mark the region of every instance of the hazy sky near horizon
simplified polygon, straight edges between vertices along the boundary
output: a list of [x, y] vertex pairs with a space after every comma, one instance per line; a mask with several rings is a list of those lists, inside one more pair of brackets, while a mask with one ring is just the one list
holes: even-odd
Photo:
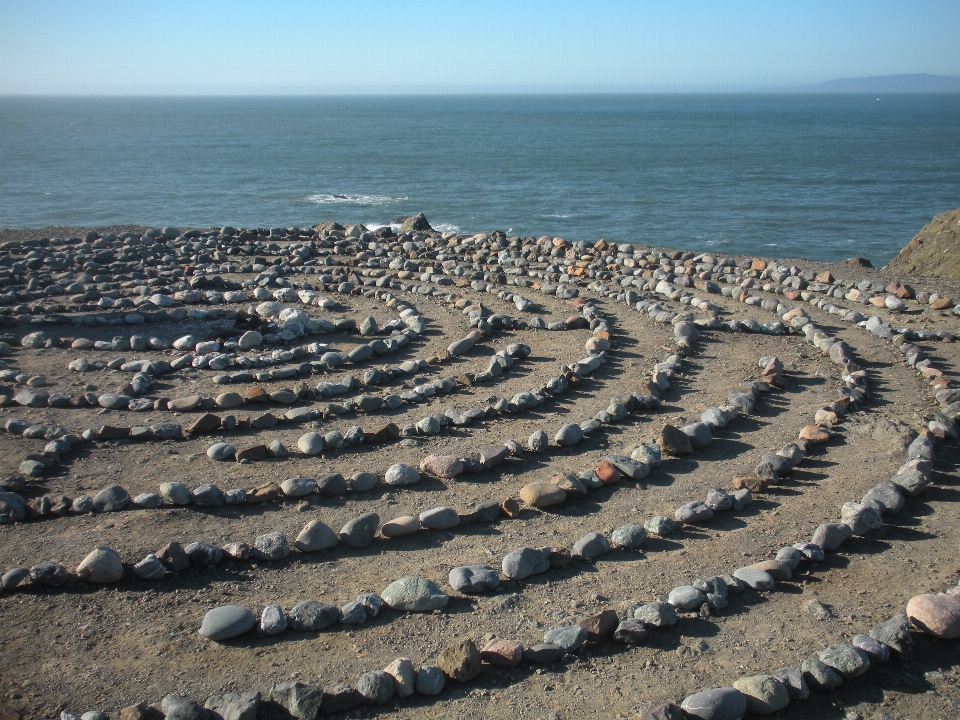
[[779, 0], [710, 1], [578, 0], [354, 0], [350, 1], [136, 0], [0, 0], [0, 94], [261, 94], [568, 91], [744, 90], [809, 84], [837, 78], [912, 73], [960, 75], [960, 47], [954, 32], [960, 25], [960, 3], [955, 0]]

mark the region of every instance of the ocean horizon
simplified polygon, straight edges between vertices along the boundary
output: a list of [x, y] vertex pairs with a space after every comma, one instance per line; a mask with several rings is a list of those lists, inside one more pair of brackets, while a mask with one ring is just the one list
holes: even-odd
[[960, 206], [960, 94], [714, 94], [444, 95], [177, 97], [0, 96], [0, 227], [135, 225], [305, 227], [327, 220], [376, 226], [423, 211], [436, 229], [470, 233], [500, 229], [511, 235], [558, 236], [574, 240], [629, 242], [713, 252], [833, 261], [859, 256], [884, 265], [934, 214]]

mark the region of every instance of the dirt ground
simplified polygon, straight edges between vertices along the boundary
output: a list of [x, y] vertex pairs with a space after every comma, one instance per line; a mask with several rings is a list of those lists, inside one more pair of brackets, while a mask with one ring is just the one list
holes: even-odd
[[[746, 379], [759, 377], [758, 358], [776, 354], [785, 364], [788, 387], [765, 395], [754, 414], [737, 418], [706, 448], [684, 459], [668, 459], [643, 482], [621, 482], [549, 510], [524, 510], [519, 518], [376, 542], [365, 550], [335, 549], [271, 563], [228, 561], [209, 569], [193, 569], [153, 582], [128, 577], [113, 587], [75, 581], [51, 590], [25, 585], [0, 597], [0, 704], [33, 719], [100, 708], [116, 719], [123, 707], [177, 693], [201, 701], [221, 692], [259, 690], [266, 696], [274, 682], [294, 678], [326, 687], [383, 667], [400, 655], [425, 664], [457, 638], [507, 637], [528, 645], [539, 643], [545, 630], [627, 602], [663, 599], [672, 587], [772, 557], [780, 547], [808, 539], [817, 524], [838, 520], [840, 506], [895, 473], [904, 447], [937, 408], [928, 383], [904, 363], [891, 344], [805, 304], [815, 323], [848, 343], [869, 375], [874, 397], [842, 421], [837, 437], [742, 512], [728, 512], [664, 539], [650, 538], [641, 552], [613, 551], [590, 563], [578, 562], [479, 596], [459, 595], [446, 582], [450, 568], [468, 564], [498, 565], [505, 554], [520, 547], [570, 546], [583, 535], [664, 514], [753, 469], [761, 455], [790, 443], [840, 386], [838, 368], [801, 337], [705, 332], [658, 411], [633, 416], [574, 447], [511, 458], [486, 473], [329, 498], [213, 508], [188, 507], [37, 519], [0, 527], [0, 570], [54, 559], [72, 570], [94, 546], [110, 545], [131, 565], [170, 541], [251, 542], [261, 533], [279, 529], [292, 540], [309, 520], [319, 519], [335, 529], [362, 512], [377, 512], [382, 521], [444, 505], [466, 513], [482, 500], [509, 498], [528, 482], [593, 467], [611, 452], [624, 453], [656, 438], [664, 423], [691, 423]], [[956, 444], [939, 445], [933, 486], [870, 536], [856, 539], [771, 593], [731, 596], [731, 607], [707, 619], [690, 615], [636, 647], [590, 645], [557, 667], [485, 668], [478, 680], [462, 685], [449, 684], [438, 698], [415, 697], [349, 713], [349, 717], [415, 718], [635, 718], [644, 706], [794, 664], [885, 620], [918, 593], [943, 590], [960, 579], [960, 456]], [[603, 298], [596, 304], [615, 324], [610, 361], [575, 390], [532, 411], [489, 419], [412, 442], [349, 449], [314, 458], [293, 457], [242, 464], [212, 462], [204, 452], [219, 439], [241, 446], [278, 439], [292, 449], [301, 433], [391, 421], [401, 426], [452, 406], [462, 410], [539, 386], [582, 355], [590, 330], [506, 332], [412, 378], [416, 382], [484, 369], [490, 355], [512, 342], [527, 342], [533, 353], [501, 378], [392, 412], [161, 442], [112, 441], [87, 445], [54, 472], [29, 484], [26, 497], [90, 494], [117, 482], [135, 496], [169, 480], [249, 489], [272, 479], [369, 470], [381, 474], [394, 462], [416, 465], [427, 453], [459, 455], [512, 438], [522, 442], [539, 427], [552, 437], [561, 424], [589, 419], [619, 393], [635, 391], [642, 375], [671, 352], [672, 330], [621, 304]], [[830, 694], [791, 704], [778, 718], [960, 718], [960, 644], [918, 638], [917, 652], [910, 662], [881, 665]], [[218, 645], [196, 633], [205, 612], [217, 605], [240, 604], [257, 613], [270, 602], [288, 609], [305, 598], [339, 605], [409, 574], [431, 578], [452, 596], [447, 608], [427, 614], [382, 613], [364, 625], [260, 638], [254, 633]], [[50, 392], [107, 392], [130, 379], [118, 371], [70, 373], [66, 365], [78, 357], [112, 360], [117, 352], [50, 348], [13, 351], [10, 367], [46, 376]], [[201, 413], [103, 411], [92, 408], [36, 409], [0, 408], [0, 424], [15, 416], [80, 433], [84, 428], [174, 422], [186, 425]], [[465, 316], [433, 299], [396, 292], [428, 319], [428, 333], [388, 359], [392, 363], [428, 356], [469, 330]], [[244, 389], [213, 384], [211, 371], [191, 369], [161, 376], [158, 393], [173, 397]], [[0, 476], [17, 474], [21, 458], [45, 443], [1, 433]], [[351, 295], [335, 317], [391, 319], [390, 307]], [[960, 343], [920, 343], [952, 379], [957, 379]], [[723, 318], [771, 320], [771, 314], [713, 294]], [[939, 327], [958, 334], [957, 316], [927, 312], [909, 318], [911, 327]], [[167, 339], [207, 331], [202, 321], [148, 327]], [[536, 294], [546, 320], [564, 319], [574, 311], [568, 302]], [[494, 310], [519, 317], [513, 304], [467, 290], [463, 294]], [[116, 329], [63, 327], [60, 334], [110, 340]], [[319, 339], [339, 349], [357, 344], [358, 335], [332, 334]], [[830, 608], [832, 618], [819, 621], [803, 608], [813, 598]], [[835, 266], [838, 277], [879, 276], [879, 272]], [[260, 718], [288, 717], [280, 707], [265, 701]], [[124, 356], [173, 359], [174, 352], [148, 351]], [[296, 382], [273, 381], [266, 388], [292, 387]], [[11, 328], [19, 337], [34, 328]]]

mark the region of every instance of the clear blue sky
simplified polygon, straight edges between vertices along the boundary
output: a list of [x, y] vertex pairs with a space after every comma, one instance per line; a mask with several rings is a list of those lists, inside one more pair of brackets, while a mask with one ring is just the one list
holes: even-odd
[[233, 94], [556, 91], [729, 90], [809, 84], [836, 78], [922, 72], [960, 76], [960, 1], [886, 0], [645, 1], [513, 0], [388, 0], [247, 2], [243, 0], [0, 0], [0, 94]]

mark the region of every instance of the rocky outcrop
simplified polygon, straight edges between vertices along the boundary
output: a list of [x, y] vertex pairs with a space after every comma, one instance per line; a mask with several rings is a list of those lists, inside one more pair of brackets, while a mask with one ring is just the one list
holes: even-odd
[[923, 227], [884, 269], [901, 273], [934, 276], [952, 280], [960, 280], [960, 208], [935, 215], [932, 221]]

